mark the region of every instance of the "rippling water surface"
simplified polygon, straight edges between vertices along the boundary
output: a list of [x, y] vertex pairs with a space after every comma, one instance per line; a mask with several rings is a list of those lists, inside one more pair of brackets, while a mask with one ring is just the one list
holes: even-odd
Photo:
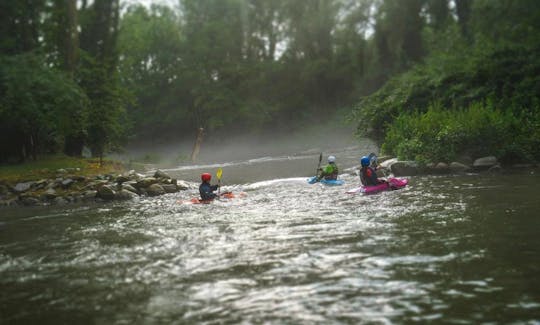
[[508, 176], [479, 175], [411, 177], [409, 186], [404, 189], [370, 196], [348, 195], [343, 192], [357, 184], [357, 175], [343, 175], [347, 185], [334, 187], [307, 184], [304, 177], [248, 181], [226, 188], [248, 194], [243, 198], [203, 205], [182, 204], [183, 200], [196, 196], [196, 190], [126, 203], [62, 208], [1, 210], [0, 222], [0, 323], [96, 323], [100, 324], [195, 323], [332, 323], [373, 324], [441, 322], [463, 324], [495, 323], [538, 324], [540, 320], [540, 176], [526, 172]]

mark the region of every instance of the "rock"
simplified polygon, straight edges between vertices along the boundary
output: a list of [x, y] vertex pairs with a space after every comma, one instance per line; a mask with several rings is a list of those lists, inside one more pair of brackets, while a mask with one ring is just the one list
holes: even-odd
[[9, 190], [7, 186], [0, 184], [0, 195], [5, 195], [9, 193]]
[[116, 182], [119, 184], [122, 184], [131, 180], [130, 179], [129, 177], [124, 175], [121, 175], [116, 178]]
[[137, 181], [136, 186], [136, 188], [140, 189], [142, 188], [146, 188], [154, 184], [158, 183], [158, 179], [152, 177], [148, 177]]
[[418, 167], [416, 162], [412, 161], [397, 161], [393, 163], [392, 163], [390, 168], [393, 174], [398, 177], [401, 176], [413, 176], [418, 174]]
[[188, 190], [190, 187], [189, 183], [188, 183], [185, 181], [184, 181], [181, 180], [177, 181], [176, 185], [179, 191], [180, 190]]
[[493, 166], [488, 169], [488, 172], [491, 173], [498, 173], [502, 172], [502, 167], [498, 164], [497, 164]]
[[70, 178], [66, 179], [61, 182], [62, 187], [65, 188], [69, 188], [74, 182], [74, 180]]
[[156, 196], [160, 195], [165, 194], [165, 191], [163, 187], [159, 184], [152, 184], [146, 188], [147, 194], [150, 196]]
[[69, 201], [62, 197], [56, 197], [53, 201], [52, 203], [55, 205], [65, 205], [69, 203]]
[[172, 184], [161, 184], [162, 188], [164, 189], [166, 193], [176, 193], [178, 190], [176, 185]]
[[39, 199], [32, 196], [24, 196], [26, 197], [22, 197], [19, 199], [22, 204], [26, 206], [35, 206], [40, 204], [41, 203]]
[[81, 199], [85, 201], [95, 200], [97, 193], [97, 191], [93, 190], [89, 190], [84, 192], [81, 194]]
[[125, 189], [119, 190], [116, 194], [115, 198], [119, 200], [130, 200], [138, 197], [138, 195], [137, 194], [132, 192]]
[[431, 170], [436, 174], [446, 174], [450, 172], [450, 170], [449, 165], [443, 162], [440, 162], [431, 167]]
[[485, 170], [498, 164], [497, 158], [493, 156], [489, 156], [487, 157], [483, 157], [475, 160], [473, 164], [473, 167], [478, 170]]
[[154, 175], [154, 178], [158, 178], [171, 179], [171, 177], [167, 174], [160, 170], [157, 170]]
[[32, 182], [28, 182], [20, 183], [16, 184], [14, 188], [13, 188], [15, 192], [20, 193], [22, 193], [27, 191], [36, 183], [31, 181]]
[[386, 168], [391, 169], [391, 167], [394, 163], [398, 162], [398, 159], [396, 158], [391, 158], [393, 159], [388, 159], [379, 164], [382, 168]]
[[55, 172], [59, 174], [63, 174], [67, 173], [67, 170], [66, 169], [59, 169]]
[[138, 194], [138, 192], [136, 188], [131, 185], [127, 184], [122, 184], [122, 189], [125, 190], [129, 191], [133, 193]]
[[452, 162], [449, 167], [451, 171], [452, 172], [454, 173], [467, 172], [471, 170], [471, 167], [466, 165], [459, 162]]
[[97, 191], [96, 197], [103, 198], [101, 199], [108, 200], [112, 200], [114, 199], [116, 194], [114, 190], [110, 185], [104, 185], [100, 187], [99, 187]]
[[16, 206], [18, 204], [16, 199], [14, 198], [10, 199], [4, 200], [0, 200], [0, 206], [6, 206], [4, 207], [12, 206]]
[[55, 189], [49, 188], [42, 194], [42, 199], [45, 200], [52, 200], [56, 198], [57, 196]]

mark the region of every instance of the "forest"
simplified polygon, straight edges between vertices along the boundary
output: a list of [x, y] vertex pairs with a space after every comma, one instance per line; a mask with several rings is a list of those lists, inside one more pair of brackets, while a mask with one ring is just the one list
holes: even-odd
[[200, 126], [210, 134], [282, 132], [346, 117], [358, 126], [358, 136], [376, 139], [385, 153], [422, 162], [449, 161], [463, 155], [476, 156], [493, 153], [506, 162], [540, 161], [540, 1], [530, 0], [179, 0], [172, 6], [125, 3], [119, 0], [34, 0], [30, 1], [2, 1], [0, 8], [0, 163], [16, 163], [58, 153], [80, 157], [84, 148], [89, 148], [93, 156], [101, 157], [132, 142], [160, 139], [191, 138]]

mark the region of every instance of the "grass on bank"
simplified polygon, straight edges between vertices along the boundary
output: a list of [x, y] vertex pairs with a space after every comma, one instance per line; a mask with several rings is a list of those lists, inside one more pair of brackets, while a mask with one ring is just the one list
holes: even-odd
[[123, 172], [125, 169], [121, 162], [103, 159], [103, 166], [100, 166], [98, 158], [80, 158], [61, 155], [41, 156], [35, 161], [30, 161], [20, 164], [0, 165], [0, 182], [12, 183], [57, 177], [59, 168], [67, 170], [66, 175], [78, 175], [90, 177], [102, 174], [115, 174]]

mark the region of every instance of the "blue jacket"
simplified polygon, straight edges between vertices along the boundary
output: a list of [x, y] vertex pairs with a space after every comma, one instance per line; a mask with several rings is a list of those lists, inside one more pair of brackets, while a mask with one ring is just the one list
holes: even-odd
[[217, 194], [216, 194], [212, 192], [218, 189], [218, 185], [211, 185], [208, 183], [204, 182], [200, 184], [199, 189], [201, 200], [211, 200], [217, 197]]

